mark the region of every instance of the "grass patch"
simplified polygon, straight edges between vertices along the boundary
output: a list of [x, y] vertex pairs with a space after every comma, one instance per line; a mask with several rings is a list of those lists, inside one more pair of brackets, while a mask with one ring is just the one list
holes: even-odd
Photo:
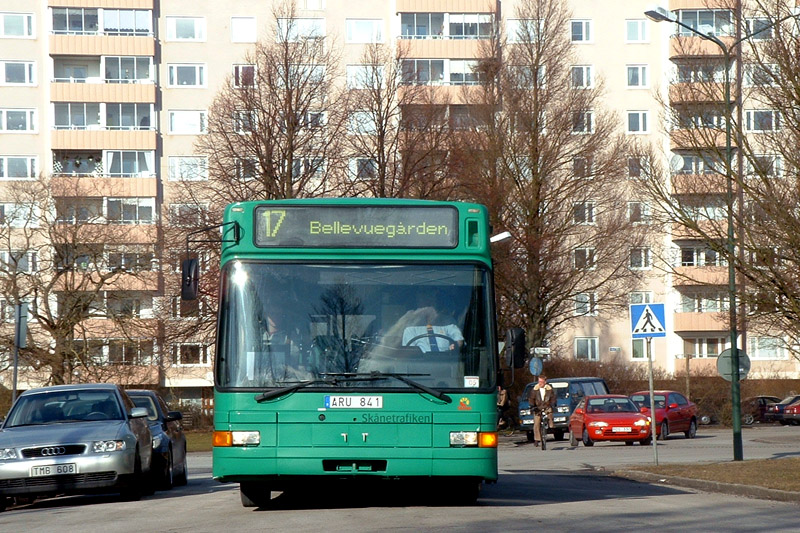
[[185, 433], [187, 444], [187, 452], [208, 452], [212, 451], [212, 438], [213, 430], [194, 430], [192, 431], [186, 431]]
[[658, 474], [726, 483], [751, 485], [774, 489], [793, 491], [800, 491], [800, 458], [783, 458], [779, 459], [736, 461], [708, 464], [683, 464], [634, 467], [630, 469]]

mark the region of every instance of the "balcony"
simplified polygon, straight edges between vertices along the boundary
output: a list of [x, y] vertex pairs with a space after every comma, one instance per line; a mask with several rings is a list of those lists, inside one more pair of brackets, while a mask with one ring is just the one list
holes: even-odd
[[[458, 0], [458, 2], [431, 2], [427, 0], [397, 0], [395, 11], [399, 13], [404, 12], [410, 13], [417, 12], [425, 13], [426, 12], [445, 12], [449, 11], [463, 13], [485, 13], [488, 7], [492, 7], [492, 3], [496, 4], [500, 2], [488, 2], [484, 0]], [[431, 3], [439, 4], [442, 8], [438, 10], [431, 10]], [[494, 11], [498, 10], [495, 4]]]
[[397, 42], [404, 48], [403, 55], [404, 58], [452, 58], [458, 59], [469, 58], [477, 58], [481, 56], [481, 45], [486, 43], [486, 40], [476, 39], [402, 39]]
[[[696, 36], [690, 35], [685, 36], [674, 36], [670, 41], [670, 47], [669, 56], [671, 60], [690, 57], [692, 58], [703, 57], [722, 57], [723, 53], [720, 47], [713, 42]], [[718, 37], [726, 46], [730, 47], [734, 41], [734, 37], [724, 36]]]
[[668, 9], [671, 11], [686, 9], [695, 9], [699, 10], [712, 9], [730, 9], [730, 4], [729, 0], [670, 0], [668, 4]]
[[690, 104], [702, 104], [719, 102], [721, 107], [724, 102], [724, 84], [717, 82], [701, 82], [691, 83], [674, 83], [669, 86], [669, 100], [671, 105]]
[[54, 177], [51, 181], [51, 189], [54, 196], [61, 197], [153, 197], [157, 196], [157, 181], [156, 177], [144, 178], [133, 178], [99, 177], [88, 179], [84, 177]]
[[[155, 271], [145, 271], [133, 273], [122, 272], [110, 280], [101, 282], [97, 277], [97, 273], [85, 272], [86, 273], [76, 272], [75, 276], [61, 277], [55, 283], [54, 290], [59, 291], [69, 290], [70, 287], [91, 287], [98, 286], [102, 283], [103, 290], [110, 291], [154, 291], [158, 290], [159, 273]], [[106, 336], [113, 335], [113, 331], [106, 326], [101, 328], [100, 336]], [[101, 324], [111, 324], [108, 319], [90, 319]], [[137, 320], [152, 321], [152, 318], [133, 318]], [[90, 331], [98, 332], [94, 329]]]
[[154, 83], [108, 83], [98, 78], [87, 78], [83, 80], [56, 78], [51, 84], [51, 101], [56, 102], [118, 103], [156, 103], [156, 88]]
[[726, 176], [716, 172], [708, 172], [710, 173], [698, 174], [694, 173], [688, 174], [674, 174], [671, 176], [672, 194], [681, 195], [722, 195], [726, 194], [727, 180]]
[[689, 228], [673, 223], [671, 236], [674, 241], [679, 240], [703, 240], [707, 236], [722, 239], [727, 235], [727, 223], [725, 219], [719, 219], [715, 220], [700, 220], [696, 221], [698, 229]]
[[726, 332], [729, 330], [728, 325], [728, 318], [726, 313], [688, 313], [676, 312], [673, 316], [675, 333], [690, 332]]
[[671, 150], [675, 151], [686, 150], [695, 150], [699, 147], [715, 147], [724, 149], [726, 143], [725, 136], [725, 132], [714, 128], [687, 128], [685, 129], [675, 129], [670, 132], [670, 140]]
[[55, 34], [50, 36], [49, 45], [49, 52], [50, 56], [65, 55], [96, 56], [155, 56], [155, 39], [152, 35], [148, 36], [130, 36], [94, 34], [87, 34], [71, 35]]
[[728, 281], [728, 271], [726, 266], [681, 266], [675, 268], [675, 273], [674, 286], [696, 286], [711, 285], [720, 286], [727, 285]]
[[85, 150], [89, 149], [102, 150], [124, 149], [129, 150], [156, 150], [156, 130], [103, 130], [97, 125], [98, 129], [72, 130], [52, 130], [51, 135], [52, 150]]
[[[115, 8], [152, 10], [154, 8], [155, 0], [93, 0], [88, 3], [92, 8]], [[48, 7], [87, 7], [87, 2], [86, 0], [47, 0]]]

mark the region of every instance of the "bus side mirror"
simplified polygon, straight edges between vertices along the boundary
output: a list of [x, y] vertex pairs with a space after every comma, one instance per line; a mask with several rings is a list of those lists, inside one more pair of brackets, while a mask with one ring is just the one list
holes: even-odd
[[199, 279], [199, 263], [197, 258], [190, 258], [182, 261], [181, 268], [182, 272], [181, 293], [181, 300], [197, 300]]
[[505, 353], [507, 366], [517, 369], [524, 367], [526, 354], [525, 339], [525, 331], [521, 328], [510, 328], [506, 334]]

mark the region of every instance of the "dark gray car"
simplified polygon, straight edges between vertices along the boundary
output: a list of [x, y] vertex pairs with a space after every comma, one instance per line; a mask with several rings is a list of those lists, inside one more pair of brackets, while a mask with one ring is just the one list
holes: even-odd
[[146, 420], [147, 410], [136, 407], [126, 393], [114, 384], [83, 384], [46, 387], [28, 390], [20, 395], [0, 428], [0, 510], [7, 505], [9, 496], [39, 497], [66, 494], [98, 492], [119, 492], [126, 498], [137, 499], [150, 488], [149, 475], [152, 453], [152, 436]]

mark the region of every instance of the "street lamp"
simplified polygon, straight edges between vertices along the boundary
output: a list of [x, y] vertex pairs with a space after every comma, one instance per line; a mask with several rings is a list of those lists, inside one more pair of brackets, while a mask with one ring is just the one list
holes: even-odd
[[735, 461], [743, 460], [741, 429], [741, 421], [739, 359], [736, 307], [736, 283], [734, 262], [735, 256], [735, 242], [733, 208], [734, 203], [733, 190], [733, 183], [731, 125], [733, 118], [733, 108], [730, 96], [731, 89], [730, 72], [732, 61], [732, 52], [740, 43], [789, 19], [800, 17], [800, 13], [795, 13], [781, 18], [755, 31], [735, 40], [728, 46], [715, 35], [704, 33], [680, 21], [664, 8], [658, 7], [644, 12], [645, 16], [655, 22], [672, 22], [703, 39], [713, 42], [721, 48], [724, 64], [723, 81], [725, 109], [725, 158], [727, 225], [728, 280], [729, 310], [731, 353], [732, 413], [733, 421], [733, 448]]

